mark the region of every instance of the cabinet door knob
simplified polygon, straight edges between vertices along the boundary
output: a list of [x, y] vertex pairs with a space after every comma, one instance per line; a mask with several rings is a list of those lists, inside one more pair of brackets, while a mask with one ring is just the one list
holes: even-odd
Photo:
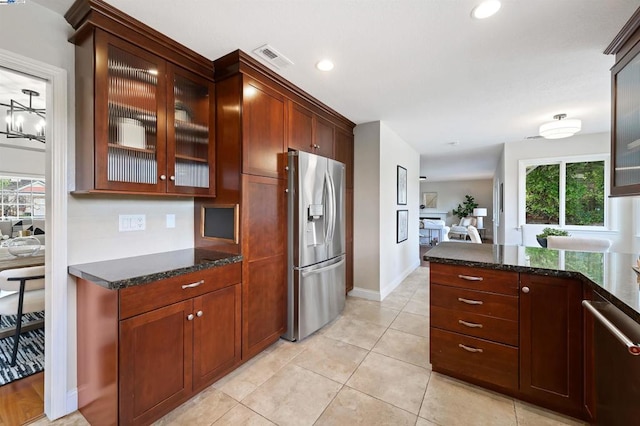
[[173, 181], [175, 181], [176, 177], [175, 179], [175, 176], [170, 176], [170, 180]]
[[286, 187], [285, 192], [288, 193], [289, 191], [288, 187], [287, 189]]
[[202, 317], [203, 315], [203, 311], [199, 310], [201, 311], [199, 311], [196, 313], [197, 317]]
[[530, 291], [529, 287], [526, 287], [526, 286], [522, 288], [522, 292], [525, 293], [529, 293]]
[[192, 321], [194, 319], [194, 315], [193, 314], [189, 314], [187, 317], [188, 322], [189, 321]]
[[160, 180], [164, 181], [165, 179], [166, 181], [166, 175], [162, 174], [164, 175], [160, 175]]

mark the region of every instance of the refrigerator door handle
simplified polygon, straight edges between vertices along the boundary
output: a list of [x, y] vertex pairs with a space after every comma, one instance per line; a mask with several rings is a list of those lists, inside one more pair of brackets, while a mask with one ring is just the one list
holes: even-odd
[[335, 188], [333, 180], [329, 173], [325, 174], [328, 187], [329, 197], [329, 204], [328, 208], [330, 213], [327, 236], [327, 242], [332, 241], [335, 233], [336, 219], [336, 203]]
[[342, 265], [345, 261], [344, 256], [339, 262], [320, 268], [306, 271], [306, 270], [301, 272], [302, 277], [307, 277], [307, 276], [319, 273], [325, 272], [329, 270], [334, 269]]
[[326, 217], [325, 244], [332, 240], [332, 225], [334, 221], [334, 217], [333, 210], [334, 210], [333, 203], [334, 202], [332, 193], [331, 180], [328, 172], [325, 172], [324, 177], [324, 183], [326, 190]]

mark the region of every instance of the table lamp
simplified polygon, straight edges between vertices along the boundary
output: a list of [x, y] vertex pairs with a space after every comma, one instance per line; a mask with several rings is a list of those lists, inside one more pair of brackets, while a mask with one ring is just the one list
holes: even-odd
[[477, 224], [476, 228], [481, 229], [485, 228], [484, 227], [483, 222], [483, 217], [488, 215], [487, 214], [487, 209], [485, 208], [474, 208], [473, 210], [473, 214], [477, 219]]

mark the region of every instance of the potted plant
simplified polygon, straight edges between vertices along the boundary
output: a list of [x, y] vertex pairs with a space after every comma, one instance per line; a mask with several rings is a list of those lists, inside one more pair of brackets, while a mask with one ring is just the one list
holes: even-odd
[[465, 195], [465, 200], [463, 204], [459, 204], [458, 207], [452, 210], [453, 215], [457, 216], [460, 220], [472, 214], [473, 210], [478, 207], [478, 203], [476, 203], [473, 197], [469, 195]]
[[566, 231], [560, 229], [547, 227], [543, 229], [542, 233], [536, 235], [536, 238], [540, 246], [547, 248], [547, 236], [569, 236], [570, 234]]

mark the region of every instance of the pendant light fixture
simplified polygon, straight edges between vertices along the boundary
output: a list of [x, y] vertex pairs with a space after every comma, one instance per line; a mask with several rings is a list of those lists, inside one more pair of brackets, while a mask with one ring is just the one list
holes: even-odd
[[539, 129], [539, 135], [547, 139], [559, 139], [572, 136], [581, 130], [581, 119], [566, 119], [566, 114], [558, 114], [553, 116], [555, 121], [548, 122], [541, 125]]
[[5, 134], [7, 138], [17, 138], [33, 140], [45, 143], [46, 110], [42, 108], [33, 108], [33, 98], [39, 96], [39, 93], [30, 89], [23, 89], [21, 92], [29, 97], [29, 102], [28, 106], [21, 103], [15, 100], [11, 99], [9, 104], [0, 103], [0, 106], [7, 108], [6, 113], [6, 131], [0, 130], [0, 134]]

